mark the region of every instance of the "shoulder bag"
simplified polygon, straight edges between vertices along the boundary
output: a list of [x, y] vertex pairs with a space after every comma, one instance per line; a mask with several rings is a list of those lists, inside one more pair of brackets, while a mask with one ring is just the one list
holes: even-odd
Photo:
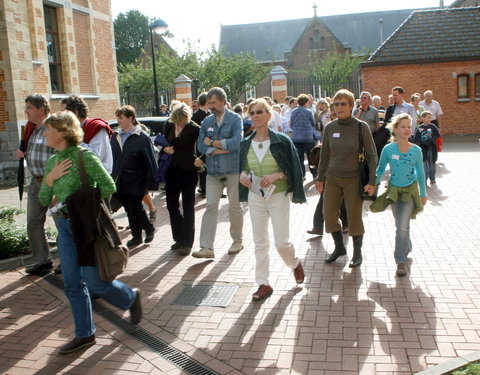
[[374, 195], [370, 196], [364, 191], [364, 187], [369, 183], [370, 179], [370, 172], [367, 159], [366, 160], [364, 145], [362, 128], [362, 124], [359, 122], [357, 122], [358, 126], [359, 140], [359, 148], [358, 152], [359, 168], [359, 185], [360, 195], [363, 200], [370, 200], [374, 201], [377, 197], [377, 191], [375, 191]]

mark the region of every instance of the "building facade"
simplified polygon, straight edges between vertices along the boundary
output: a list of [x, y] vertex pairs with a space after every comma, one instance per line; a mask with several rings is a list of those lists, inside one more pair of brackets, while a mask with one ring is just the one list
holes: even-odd
[[14, 155], [19, 143], [22, 125], [27, 121], [24, 112], [24, 98], [31, 93], [39, 93], [45, 95], [50, 101], [53, 112], [60, 110], [60, 100], [72, 93], [82, 96], [87, 101], [90, 116], [112, 119], [119, 102], [118, 86], [112, 17], [110, 0], [3, 0], [0, 4], [0, 185], [15, 184], [17, 162]]
[[478, 120], [480, 116], [480, 39], [478, 35], [480, 28], [480, 7], [469, 7], [467, 8], [451, 8], [414, 12], [406, 21], [362, 66], [363, 88], [373, 94], [382, 96], [386, 105], [386, 99], [394, 86], [401, 86], [405, 91], [405, 98], [407, 102], [413, 93], [423, 93], [427, 90], [432, 90], [435, 98], [441, 105], [444, 113], [441, 124], [441, 133], [459, 135], [480, 134], [480, 124]]

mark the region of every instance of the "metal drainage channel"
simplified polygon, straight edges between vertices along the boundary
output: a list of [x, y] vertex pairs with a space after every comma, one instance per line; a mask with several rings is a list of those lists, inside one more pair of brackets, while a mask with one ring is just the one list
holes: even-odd
[[[141, 328], [132, 324], [113, 311], [108, 308], [103, 306], [95, 301], [92, 301], [92, 310], [140, 342], [185, 372], [192, 375], [219, 375], [218, 373], [199, 363], [167, 343]], [[52, 274], [48, 274], [43, 278], [47, 281], [60, 289], [64, 290], [63, 282]]]

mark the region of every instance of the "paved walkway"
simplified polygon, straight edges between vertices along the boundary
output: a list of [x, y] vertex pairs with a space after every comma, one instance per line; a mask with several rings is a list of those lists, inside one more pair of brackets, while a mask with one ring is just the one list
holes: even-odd
[[[274, 294], [263, 303], [252, 303], [250, 295], [257, 289], [253, 281], [254, 261], [252, 233], [249, 216], [245, 215], [245, 250], [235, 257], [225, 253], [230, 244], [226, 200], [222, 202], [216, 245], [216, 259], [207, 261], [174, 255], [169, 249], [172, 243], [164, 199], [157, 195], [155, 199], [160, 214], [156, 224], [158, 231], [153, 244], [133, 250], [127, 271], [119, 278], [133, 286], [141, 286], [144, 297], [144, 319], [140, 326], [220, 374], [410, 374], [480, 348], [480, 258], [480, 235], [478, 230], [480, 146], [476, 143], [449, 143], [440, 155], [436, 185], [428, 187], [429, 201], [425, 211], [412, 224], [413, 250], [410, 277], [396, 278], [393, 255], [394, 227], [391, 212], [375, 214], [366, 209], [364, 215], [366, 230], [363, 265], [357, 270], [348, 269], [348, 258], [328, 266], [322, 262], [326, 252], [334, 249], [331, 238], [307, 236], [318, 197], [311, 184], [306, 184], [308, 204], [291, 206], [291, 238], [304, 264], [307, 279], [303, 287], [296, 287], [292, 273], [283, 264], [276, 252], [272, 250], [271, 277]], [[57, 355], [58, 347], [70, 340], [74, 329], [69, 306], [63, 292], [41, 278], [25, 276], [22, 269], [0, 274], [0, 374], [183, 374], [179, 369], [96, 314], [97, 344], [80, 353], [63, 356]], [[200, 284], [239, 285], [233, 300], [226, 308], [180, 306], [171, 303], [185, 286]], [[206, 202], [199, 199], [197, 207], [197, 227], [199, 227]], [[124, 215], [120, 215], [119, 222], [125, 224]], [[3, 197], [10, 190], [1, 190]], [[351, 256], [351, 242], [347, 249]]]

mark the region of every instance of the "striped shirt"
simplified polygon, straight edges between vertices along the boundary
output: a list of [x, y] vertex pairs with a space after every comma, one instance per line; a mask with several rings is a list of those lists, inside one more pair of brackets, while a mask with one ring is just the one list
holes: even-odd
[[25, 156], [29, 170], [34, 177], [39, 178], [44, 176], [45, 169], [48, 159], [54, 154], [54, 149], [47, 146], [47, 140], [44, 135], [45, 129], [45, 125], [42, 124], [39, 128], [34, 129], [28, 141], [27, 151]]

